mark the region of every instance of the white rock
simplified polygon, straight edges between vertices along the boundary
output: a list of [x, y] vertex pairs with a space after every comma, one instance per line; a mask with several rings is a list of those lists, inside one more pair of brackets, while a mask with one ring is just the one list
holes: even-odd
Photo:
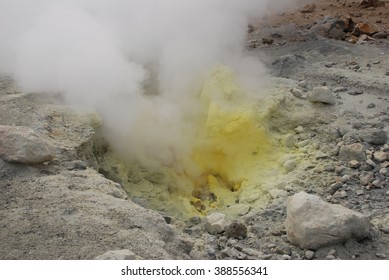
[[0, 125], [0, 156], [4, 161], [31, 164], [37, 164], [52, 160], [55, 156], [55, 147], [41, 137], [33, 130], [27, 127], [21, 126], [6, 126]]
[[224, 231], [227, 224], [225, 216], [225, 214], [217, 212], [214, 212], [212, 213], [206, 217], [205, 228], [210, 234], [215, 234], [220, 233]]
[[312, 89], [314, 90], [310, 93], [309, 98], [309, 100], [312, 102], [321, 102], [327, 104], [333, 105], [336, 103], [336, 99], [329, 88], [324, 86], [322, 87], [316, 87]]
[[341, 243], [353, 237], [358, 240], [368, 237], [370, 230], [370, 225], [368, 217], [360, 213], [351, 210], [340, 205], [332, 204], [327, 203], [317, 196], [308, 194], [304, 192], [301, 192], [287, 199], [287, 216], [285, 224], [288, 240], [301, 248], [310, 249], [315, 249], [332, 244]]
[[121, 250], [117, 250], [109, 251], [103, 254], [96, 257], [95, 259], [98, 260], [134, 260], [139, 259], [132, 251], [125, 249]]

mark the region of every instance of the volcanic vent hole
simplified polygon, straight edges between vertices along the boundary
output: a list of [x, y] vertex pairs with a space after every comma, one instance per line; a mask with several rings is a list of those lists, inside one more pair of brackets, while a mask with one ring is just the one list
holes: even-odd
[[[186, 218], [205, 214], [214, 210], [227, 212], [242, 205], [246, 206], [255, 202], [257, 208], [265, 199], [266, 192], [262, 186], [277, 174], [282, 173], [279, 162], [283, 149], [279, 135], [268, 125], [270, 119], [274, 119], [274, 114], [280, 113], [277, 106], [283, 102], [266, 104], [263, 100], [253, 101], [237, 83], [233, 72], [227, 67], [220, 66], [216, 68], [205, 81], [197, 96], [200, 108], [200, 114], [185, 125], [195, 128], [190, 135], [181, 142], [188, 143], [186, 153], [181, 154], [176, 152], [174, 161], [168, 165], [158, 161], [152, 156], [157, 156], [159, 150], [153, 146], [143, 152], [153, 159], [144, 161], [139, 158], [130, 160], [126, 159], [125, 154], [116, 147], [107, 147], [98, 157], [101, 173], [108, 178], [120, 183], [131, 199], [142, 206], [175, 216]], [[140, 128], [144, 129], [144, 124], [138, 124]]]

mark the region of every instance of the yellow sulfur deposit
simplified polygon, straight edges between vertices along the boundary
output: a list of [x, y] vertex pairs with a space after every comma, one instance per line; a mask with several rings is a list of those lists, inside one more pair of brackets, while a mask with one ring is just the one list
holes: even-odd
[[196, 189], [207, 191], [217, 194], [225, 191], [234, 192], [254, 177], [259, 175], [260, 170], [270, 167], [277, 156], [276, 143], [270, 139], [265, 126], [261, 121], [257, 106], [237, 84], [234, 73], [224, 65], [216, 68], [205, 82], [201, 90], [200, 97], [204, 108], [204, 112], [199, 124], [193, 152], [192, 159], [198, 168], [200, 175], [193, 179]]

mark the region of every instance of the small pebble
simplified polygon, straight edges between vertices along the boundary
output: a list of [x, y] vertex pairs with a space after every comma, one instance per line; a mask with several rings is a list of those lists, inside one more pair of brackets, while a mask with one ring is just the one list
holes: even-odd
[[344, 175], [343, 177], [342, 175], [341, 181], [344, 183], [348, 182], [350, 180], [350, 176], [348, 175]]
[[362, 165], [356, 160], [352, 160], [348, 162], [350, 163], [349, 164], [350, 168], [357, 169]]
[[310, 260], [314, 258], [315, 254], [315, 252], [310, 250], [306, 250], [308, 251], [305, 251], [304, 255], [306, 259]]
[[288, 260], [292, 259], [292, 257], [288, 255], [285, 254], [280, 257], [284, 260]]
[[346, 191], [344, 190], [343, 189], [340, 193], [340, 195], [343, 199], [344, 198], [348, 196]]
[[369, 103], [367, 106], [368, 109], [371, 109], [376, 107], [377, 106], [373, 103]]
[[365, 191], [363, 190], [357, 190], [356, 193], [358, 196], [364, 195], [365, 193]]

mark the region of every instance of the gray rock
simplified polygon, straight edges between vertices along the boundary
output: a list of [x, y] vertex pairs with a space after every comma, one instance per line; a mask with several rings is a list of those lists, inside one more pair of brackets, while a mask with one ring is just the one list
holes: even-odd
[[369, 130], [361, 131], [358, 133], [360, 138], [364, 141], [370, 144], [377, 145], [382, 145], [386, 143], [387, 139], [387, 135], [385, 131], [384, 130], [376, 129], [373, 129]]
[[336, 103], [336, 99], [329, 88], [324, 86], [322, 87], [315, 87], [309, 95], [308, 99], [312, 102], [319, 102], [327, 104], [333, 105]]
[[315, 252], [310, 250], [306, 250], [304, 254], [305, 258], [309, 260], [313, 259], [315, 255]]
[[225, 228], [225, 232], [226, 232], [228, 238], [245, 238], [247, 235], [247, 227], [243, 224], [237, 221], [233, 221]]
[[349, 132], [344, 135], [343, 134], [342, 140], [345, 142], [343, 143], [347, 145], [351, 144], [361, 142], [361, 140], [358, 135], [358, 134], [353, 132]]
[[205, 228], [210, 234], [215, 234], [220, 233], [224, 231], [227, 224], [225, 216], [226, 215], [218, 212], [213, 212], [206, 217]]
[[305, 92], [297, 88], [293, 88], [291, 91], [294, 96], [298, 98], [305, 99], [307, 98], [307, 96]]
[[348, 145], [344, 145], [340, 148], [338, 156], [339, 160], [348, 162], [352, 160], [356, 160], [357, 161], [362, 162], [366, 160], [366, 154], [365, 152], [366, 148], [363, 144], [359, 143], [356, 143]]
[[95, 259], [98, 260], [135, 260], [139, 259], [139, 257], [135, 255], [132, 251], [125, 249], [121, 250], [117, 250], [109, 251], [103, 254], [96, 257]]
[[374, 153], [374, 159], [380, 162], [383, 162], [387, 160], [388, 158], [389, 160], [389, 153], [387, 152], [378, 151]]
[[374, 181], [374, 175], [373, 173], [370, 173], [366, 174], [361, 174], [359, 178], [361, 184], [363, 185], [367, 185], [372, 182]]
[[355, 238], [358, 240], [365, 238], [369, 235], [370, 229], [369, 219], [365, 215], [351, 210], [340, 205], [332, 204], [327, 203], [317, 196], [308, 194], [303, 191], [287, 199], [287, 216], [285, 224], [287, 233], [288, 240], [292, 243], [306, 249], [315, 249], [337, 243], [341, 243], [351, 238]]
[[312, 26], [310, 30], [310, 34], [317, 36], [322, 36], [334, 39], [340, 40], [344, 40], [346, 36], [345, 31], [344, 33], [345, 28], [345, 24], [344, 21], [338, 18], [328, 17], [324, 17], [324, 18], [320, 20]]
[[55, 150], [54, 146], [40, 136], [33, 130], [27, 127], [21, 126], [6, 126], [0, 125], [0, 156], [4, 161], [31, 164], [37, 164], [52, 160], [55, 156]]

